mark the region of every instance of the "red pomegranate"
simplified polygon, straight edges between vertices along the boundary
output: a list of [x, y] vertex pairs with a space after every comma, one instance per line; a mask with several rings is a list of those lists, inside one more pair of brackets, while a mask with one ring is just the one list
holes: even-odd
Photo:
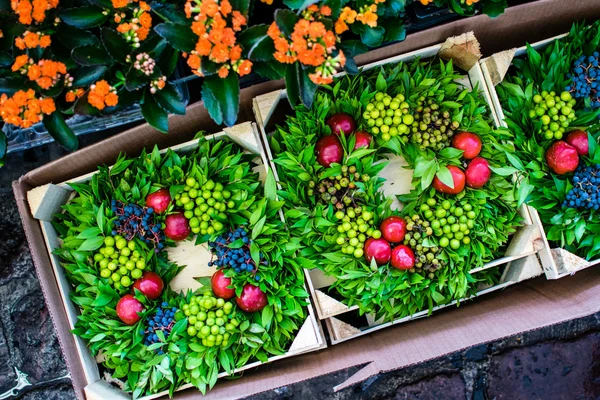
[[139, 321], [141, 317], [137, 314], [143, 312], [144, 308], [142, 304], [131, 294], [127, 294], [121, 298], [117, 304], [116, 311], [118, 316], [125, 324], [129, 325], [133, 325]]
[[224, 271], [220, 270], [215, 272], [211, 278], [211, 282], [212, 290], [216, 297], [222, 298], [227, 300], [233, 298], [235, 295], [235, 290], [227, 287], [231, 285], [231, 278], [225, 276]]
[[447, 167], [451, 173], [453, 177], [454, 187], [452, 188], [446, 185], [435, 175], [433, 182], [433, 187], [438, 191], [442, 193], [449, 194], [457, 194], [463, 191], [465, 184], [465, 175], [463, 171], [459, 168], [451, 165]]
[[178, 242], [187, 238], [191, 231], [188, 221], [185, 217], [183, 212], [179, 211], [175, 213], [168, 215], [165, 219], [165, 227], [164, 232], [167, 237]]
[[366, 132], [362, 131], [359, 131], [355, 133], [355, 135], [356, 139], [354, 149], [355, 150], [362, 147], [364, 148], [368, 148], [369, 147], [372, 140], [372, 135]]
[[144, 294], [148, 299], [154, 300], [160, 297], [164, 288], [164, 283], [160, 276], [154, 272], [146, 271], [142, 276], [142, 277], [136, 280], [133, 285], [133, 288], [138, 290]]
[[481, 157], [476, 157], [470, 162], [465, 171], [466, 181], [467, 186], [474, 188], [480, 188], [484, 186], [489, 180], [491, 176], [491, 169], [489, 168], [489, 164], [487, 160]]
[[402, 270], [408, 270], [414, 267], [415, 263], [415, 256], [413, 250], [409, 247], [405, 245], [399, 245], [392, 250], [391, 259], [391, 264], [394, 268]]
[[243, 310], [247, 312], [256, 312], [262, 310], [267, 304], [267, 297], [265, 293], [257, 286], [248, 283], [244, 286], [240, 297], [236, 298], [236, 302], [239, 307]]
[[390, 216], [382, 221], [380, 225], [379, 229], [382, 233], [384, 239], [391, 243], [398, 243], [404, 240], [405, 235], [407, 231], [406, 226], [407, 226], [406, 222], [402, 217], [396, 216]]
[[343, 133], [344, 135], [348, 136], [353, 133], [356, 128], [356, 124], [353, 117], [346, 113], [336, 113], [328, 118], [325, 123], [330, 127], [333, 134], [339, 136]]
[[480, 137], [474, 133], [468, 132], [460, 132], [456, 135], [455, 135], [452, 141], [452, 147], [459, 149], [464, 151], [462, 156], [466, 159], [472, 159], [479, 155], [482, 147], [482, 143]]
[[150, 194], [146, 198], [146, 206], [152, 208], [155, 213], [161, 214], [165, 212], [168, 208], [172, 200], [168, 189], [162, 188], [155, 192]]
[[548, 165], [555, 173], [560, 175], [572, 172], [577, 169], [579, 162], [579, 156], [576, 148], [563, 141], [557, 141], [545, 152], [545, 158]]
[[344, 151], [342, 146], [337, 136], [332, 135], [324, 136], [318, 140], [315, 146], [315, 150], [317, 154], [317, 160], [321, 165], [325, 167], [329, 167], [333, 163], [341, 163], [343, 159]]
[[364, 248], [364, 254], [366, 259], [370, 264], [373, 257], [378, 265], [386, 264], [390, 260], [391, 256], [391, 247], [388, 241], [384, 239], [380, 238], [380, 239], [369, 238], [365, 243]]
[[571, 132], [570, 132], [566, 138], [566, 142], [572, 146], [577, 150], [579, 155], [587, 156], [589, 152], [588, 133], [580, 130], [576, 130]]

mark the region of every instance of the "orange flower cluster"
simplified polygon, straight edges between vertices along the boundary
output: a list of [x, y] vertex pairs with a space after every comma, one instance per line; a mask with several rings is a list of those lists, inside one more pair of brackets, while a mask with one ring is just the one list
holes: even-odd
[[372, 28], [377, 26], [378, 17], [377, 12], [378, 8], [377, 5], [386, 1], [384, 0], [374, 0], [374, 4], [366, 5], [360, 8], [358, 12], [348, 7], [344, 7], [335, 24], [335, 30], [337, 35], [341, 34], [349, 29], [349, 24], [352, 24], [358, 21]]
[[33, 22], [40, 23], [44, 21], [48, 10], [58, 7], [59, 0], [11, 0], [11, 8], [19, 17], [19, 23], [26, 25], [31, 25]]
[[56, 110], [54, 102], [52, 98], [36, 98], [34, 90], [30, 89], [27, 92], [23, 91], [18, 91], [11, 98], [4, 94], [0, 97], [0, 116], [5, 123], [14, 125], [23, 128], [27, 128], [43, 120], [43, 114], [49, 115]]
[[421, 4], [426, 6], [432, 3], [433, 3], [434, 0], [420, 0], [420, 2]]
[[25, 50], [27, 48], [34, 48], [38, 47], [45, 48], [51, 44], [51, 40], [50, 36], [42, 33], [36, 33], [28, 31], [23, 33], [23, 37], [17, 37], [15, 40], [15, 46], [21, 50]]
[[88, 97], [88, 101], [90, 105], [99, 109], [99, 110], [103, 110], [106, 106], [110, 107], [118, 105], [118, 96], [116, 93], [116, 88], [109, 85], [107, 81], [101, 80], [92, 85], [89, 92]]
[[68, 102], [73, 102], [79, 98], [85, 93], [84, 89], [80, 88], [76, 88], [78, 89], [70, 90], [68, 91], [65, 96], [65, 100]]
[[51, 60], [41, 60], [36, 64], [25, 54], [17, 57], [12, 67], [13, 72], [19, 71], [23, 74], [26, 74], [31, 81], [35, 81], [42, 89], [48, 89], [56, 84], [63, 75], [67, 73], [66, 65], [60, 62], [56, 62]]
[[233, 10], [229, 0], [188, 0], [185, 6], [186, 17], [191, 18], [193, 13], [196, 13], [192, 27], [192, 31], [199, 37], [194, 50], [190, 52], [187, 63], [191, 67], [194, 74], [202, 76], [201, 67], [202, 57], [207, 57], [211, 61], [221, 65], [217, 74], [222, 78], [227, 77], [230, 69], [242, 76], [249, 74], [252, 68], [252, 62], [246, 59], [242, 59], [242, 48], [236, 42], [235, 32], [239, 32], [247, 22], [246, 18], [237, 10]]
[[[118, 23], [117, 31], [123, 34], [126, 40], [131, 43], [133, 47], [139, 47], [140, 46], [139, 42], [144, 40], [148, 37], [152, 23], [152, 18], [149, 11], [151, 10], [150, 6], [144, 1], [139, 1], [139, 8], [134, 8], [132, 17], [130, 21], [126, 22], [126, 14], [123, 12], [115, 14], [114, 20]], [[126, 0], [122, 1], [117, 0], [113, 0], [113, 6], [116, 8], [120, 8], [125, 6], [130, 3]], [[118, 7], [115, 3], [116, 3], [120, 6]]]
[[274, 21], [269, 28], [267, 34], [274, 42], [276, 51], [274, 55], [275, 59], [281, 63], [291, 64], [297, 61], [306, 66], [315, 67], [315, 71], [309, 74], [310, 79], [317, 84], [324, 84], [332, 82], [336, 68], [343, 66], [346, 58], [340, 49], [337, 56], [333, 56], [338, 38], [331, 30], [327, 30], [324, 24], [318, 19], [331, 15], [331, 9], [326, 6], [311, 5], [302, 14], [303, 18], [296, 23], [290, 38], [285, 37]]

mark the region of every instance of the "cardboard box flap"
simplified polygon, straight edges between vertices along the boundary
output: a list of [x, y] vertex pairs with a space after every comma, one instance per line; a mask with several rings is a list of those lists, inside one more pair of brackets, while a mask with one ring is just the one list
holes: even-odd
[[461, 35], [448, 38], [442, 45], [438, 55], [445, 60], [452, 60], [453, 64], [466, 71], [470, 70], [478, 62], [482, 55], [480, 49], [480, 44], [476, 38], [473, 31], [471, 31]]

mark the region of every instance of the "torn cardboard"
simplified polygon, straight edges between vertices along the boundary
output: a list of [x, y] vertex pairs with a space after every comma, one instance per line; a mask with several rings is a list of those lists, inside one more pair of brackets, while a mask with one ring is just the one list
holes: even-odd
[[480, 49], [480, 43], [476, 38], [473, 31], [471, 31], [460, 35], [448, 38], [442, 45], [438, 55], [441, 58], [447, 61], [452, 60], [453, 64], [465, 71], [469, 71], [480, 59], [482, 55]]

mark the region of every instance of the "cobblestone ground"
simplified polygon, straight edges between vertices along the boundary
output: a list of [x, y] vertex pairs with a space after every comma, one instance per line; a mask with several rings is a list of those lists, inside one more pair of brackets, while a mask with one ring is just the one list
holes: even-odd
[[[424, 399], [440, 400], [459, 399], [485, 400], [490, 399], [600, 400], [600, 312], [598, 314], [454, 353], [437, 359], [380, 375], [360, 385], [333, 394], [331, 387], [356, 372], [354, 368], [274, 390], [252, 398], [257, 400], [284, 399]], [[19, 163], [17, 168], [3, 169], [0, 175], [0, 281], [0, 400], [9, 398], [51, 400], [66, 400], [75, 398], [50, 318], [46, 308], [9, 185], [12, 179], [60, 154], [53, 147], [25, 154], [13, 155], [11, 162]]]

